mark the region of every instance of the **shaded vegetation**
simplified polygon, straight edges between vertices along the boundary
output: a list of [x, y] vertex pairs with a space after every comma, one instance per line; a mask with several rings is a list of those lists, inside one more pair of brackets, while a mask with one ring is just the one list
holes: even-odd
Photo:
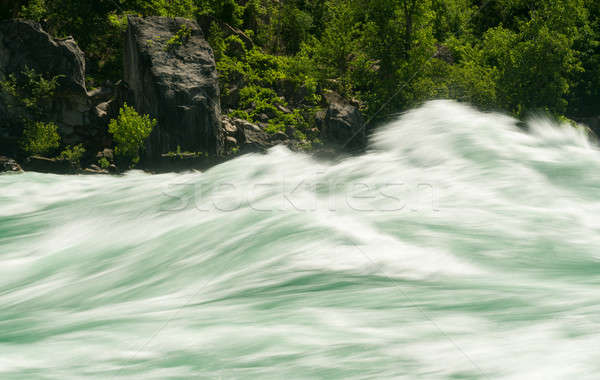
[[58, 133], [58, 127], [55, 123], [31, 122], [24, 127], [21, 143], [22, 149], [26, 152], [33, 155], [39, 154], [41, 155], [51, 153], [59, 147], [60, 143], [60, 137]]
[[[267, 124], [267, 130], [274, 133], [291, 127], [300, 139], [315, 139], [314, 115], [321, 105], [321, 95], [326, 90], [334, 90], [356, 103], [367, 118], [377, 120], [432, 98], [451, 98], [472, 103], [485, 109], [504, 110], [520, 118], [541, 109], [558, 116], [581, 117], [597, 114], [600, 100], [600, 3], [595, 0], [288, 0], [117, 0], [107, 1], [87, 0], [17, 1], [1, 10], [2, 17], [20, 16], [39, 20], [49, 32], [59, 36], [73, 35], [86, 53], [90, 84], [121, 79], [122, 43], [121, 34], [126, 27], [126, 14], [177, 16], [198, 19], [214, 49], [220, 74], [224, 109], [233, 116]], [[185, 42], [186, 30], [181, 30], [167, 46], [175, 46]]]
[[[26, 67], [19, 75], [11, 74], [4, 80], [0, 82], [0, 87], [4, 93], [11, 98], [10, 107], [17, 108], [16, 113], [20, 113], [21, 118], [20, 122], [27, 123], [43, 120], [44, 116], [44, 108], [54, 95], [58, 86], [58, 82], [61, 76], [55, 76], [51, 78], [47, 78], [44, 74], [38, 73], [33, 69]], [[18, 112], [22, 110], [27, 112]]]

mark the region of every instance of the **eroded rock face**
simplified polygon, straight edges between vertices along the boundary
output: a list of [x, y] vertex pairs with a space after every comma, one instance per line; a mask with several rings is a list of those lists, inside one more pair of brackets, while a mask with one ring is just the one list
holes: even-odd
[[[129, 100], [139, 113], [151, 115], [159, 121], [148, 142], [146, 152], [151, 157], [157, 157], [164, 153], [177, 150], [178, 145], [183, 151], [204, 152], [215, 154], [222, 153], [224, 139], [220, 121], [220, 106], [218, 80], [213, 52], [196, 22], [180, 18], [151, 17], [143, 18], [130, 16], [126, 39], [124, 59], [125, 79], [130, 91]], [[173, 40], [179, 30], [184, 37]]]
[[[51, 121], [56, 123], [65, 143], [77, 143], [87, 140], [98, 132], [89, 126], [97, 119], [92, 111], [95, 107], [93, 100], [87, 93], [85, 86], [85, 56], [72, 38], [56, 39], [45, 32], [38, 23], [26, 20], [15, 19], [0, 21], [0, 80], [5, 81], [11, 74], [19, 77], [27, 67], [49, 79], [59, 75], [57, 88], [52, 99], [41, 105], [45, 121]], [[19, 107], [11, 97], [5, 94], [0, 96], [0, 140], [12, 141], [2, 146], [15, 146], [14, 139], [20, 136], [22, 125], [14, 122], [21, 119], [23, 114], [29, 111]]]
[[328, 104], [327, 111], [316, 116], [320, 126], [322, 138], [328, 142], [348, 150], [362, 149], [366, 143], [366, 136], [363, 119], [359, 110], [349, 102], [338, 94], [333, 92], [325, 94], [325, 98]]
[[15, 19], [0, 21], [0, 72], [4, 75], [21, 72], [26, 65], [40, 73], [47, 73], [53, 75], [64, 75], [60, 80], [62, 91], [69, 91], [81, 95], [86, 95], [85, 82], [85, 60], [84, 55], [74, 40], [70, 37], [62, 39], [55, 39], [43, 30], [39, 24], [28, 20]]

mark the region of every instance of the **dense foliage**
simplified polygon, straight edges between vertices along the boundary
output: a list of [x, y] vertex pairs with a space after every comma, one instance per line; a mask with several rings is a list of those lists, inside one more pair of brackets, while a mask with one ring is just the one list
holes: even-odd
[[[1, 10], [2, 17], [21, 16], [36, 19], [55, 35], [73, 35], [86, 53], [91, 84], [109, 79], [116, 80], [121, 76], [121, 33], [126, 26], [126, 14], [177, 16], [196, 18], [203, 27], [217, 55], [226, 107], [235, 115], [256, 121], [267, 116], [270, 130], [276, 131], [291, 124], [300, 135], [311, 137], [311, 118], [325, 89], [335, 90], [359, 104], [367, 118], [379, 118], [405, 109], [427, 99], [442, 97], [471, 102], [483, 108], [504, 110], [521, 117], [532, 111], [545, 110], [553, 114], [580, 117], [597, 113], [600, 104], [600, 3], [596, 0], [211, 0], [30, 0], [12, 2]], [[186, 37], [183, 30], [173, 44]]]

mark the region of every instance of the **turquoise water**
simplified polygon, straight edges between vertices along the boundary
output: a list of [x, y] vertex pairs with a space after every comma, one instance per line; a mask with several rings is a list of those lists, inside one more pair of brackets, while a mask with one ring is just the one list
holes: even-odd
[[435, 101], [404, 115], [375, 134], [367, 154], [334, 162], [319, 162], [307, 156], [276, 147], [266, 155], [247, 155], [200, 173], [150, 175], [135, 171], [122, 176], [61, 176], [33, 173], [0, 176], [0, 379], [189, 379], [596, 379], [600, 369], [600, 152], [582, 133], [539, 118], [529, 123], [530, 133], [521, 132], [510, 117], [480, 112], [448, 101]]

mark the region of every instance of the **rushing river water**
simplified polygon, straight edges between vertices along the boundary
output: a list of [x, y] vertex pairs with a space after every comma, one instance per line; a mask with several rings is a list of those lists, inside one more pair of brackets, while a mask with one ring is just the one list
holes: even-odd
[[581, 133], [539, 118], [529, 123], [529, 133], [522, 132], [507, 116], [480, 112], [448, 101], [434, 101], [381, 128], [372, 139], [368, 153], [336, 162], [321, 162], [279, 147], [264, 155], [246, 155], [201, 173], [150, 175], [134, 171], [122, 176], [62, 176], [33, 173], [0, 176], [0, 379], [6, 379], [408, 379], [597, 379], [600, 375], [600, 151]]

